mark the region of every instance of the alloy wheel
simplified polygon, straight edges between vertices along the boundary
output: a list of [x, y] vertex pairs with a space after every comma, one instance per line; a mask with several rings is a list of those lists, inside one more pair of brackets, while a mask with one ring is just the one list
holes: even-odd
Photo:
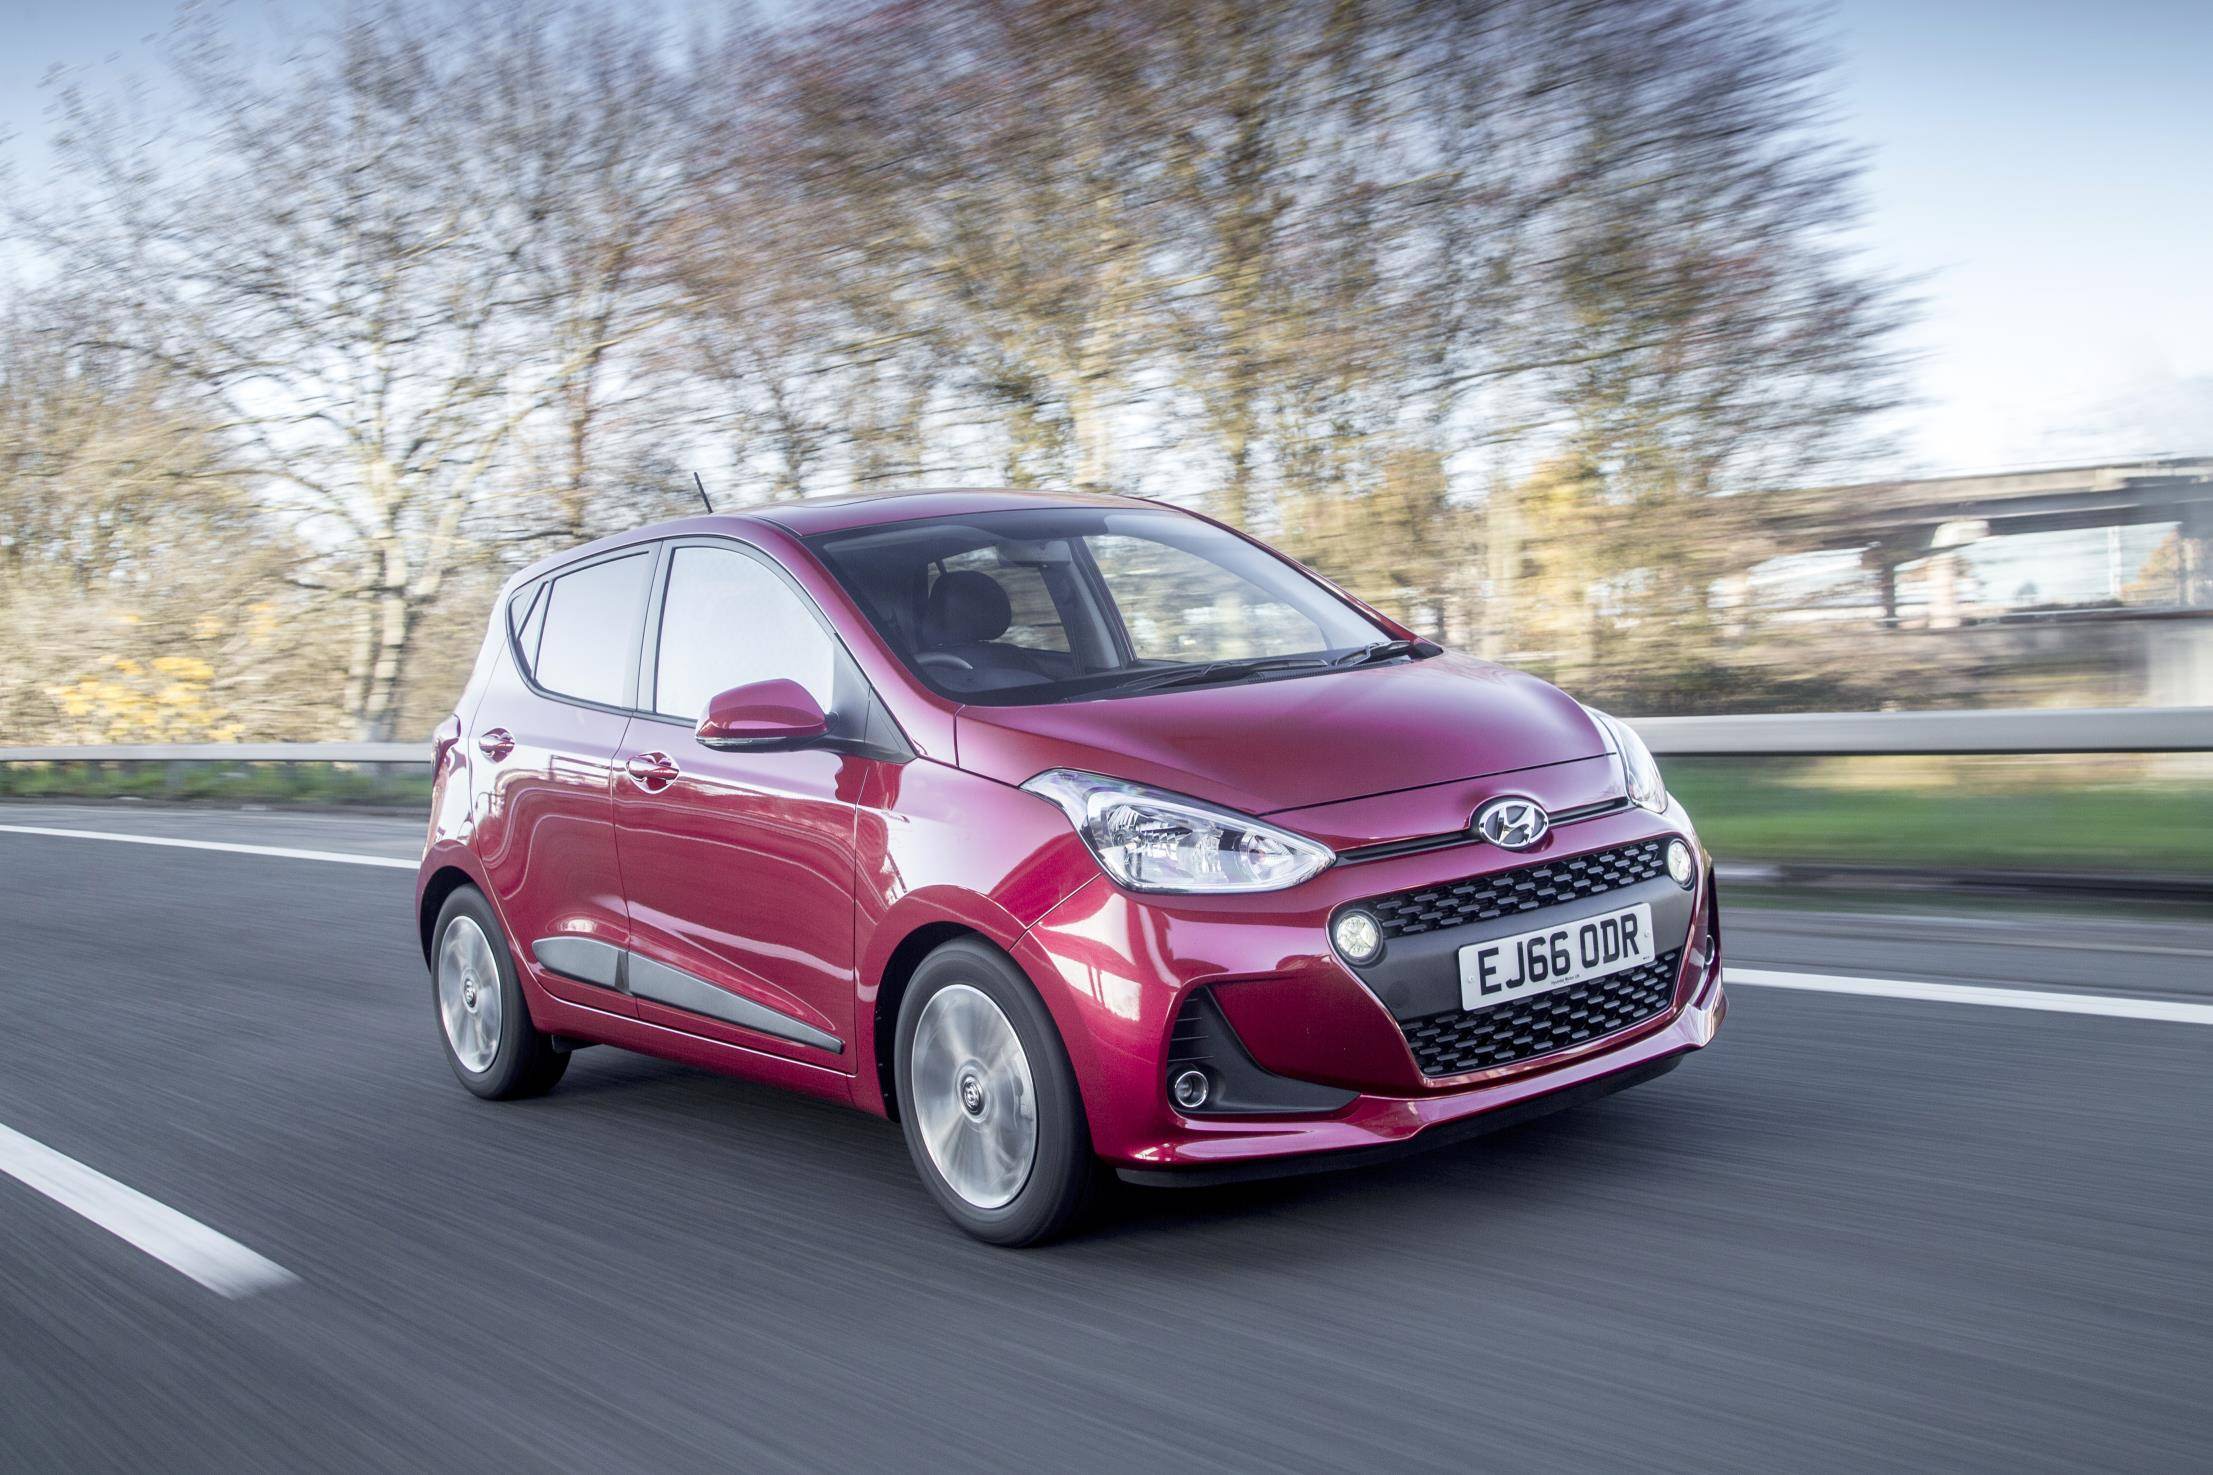
[[491, 942], [474, 918], [464, 915], [454, 917], [447, 927], [439, 953], [437, 984], [439, 1012], [448, 1042], [461, 1066], [477, 1075], [489, 1070], [498, 1053], [502, 1019], [502, 984]]
[[978, 1209], [1001, 1209], [1018, 1195], [1030, 1177], [1038, 1146], [1036, 1093], [1028, 1058], [1010, 1020], [995, 1001], [972, 985], [954, 983], [931, 996], [917, 1021], [911, 1053], [910, 1102], [923, 1141], [936, 1171], [962, 1200]]

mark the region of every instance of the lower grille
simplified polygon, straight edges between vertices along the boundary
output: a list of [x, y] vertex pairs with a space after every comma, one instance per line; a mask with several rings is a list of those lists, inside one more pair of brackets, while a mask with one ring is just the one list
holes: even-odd
[[1168, 1052], [1166, 1078], [1171, 1081], [1183, 1069], [1207, 1067], [1220, 1051], [1217, 1031], [1227, 1031], [1226, 1021], [1221, 1021], [1219, 1007], [1204, 988], [1193, 991], [1174, 1023]]
[[1401, 1023], [1422, 1074], [1428, 1077], [1449, 1076], [1519, 1063], [1611, 1034], [1660, 1015], [1670, 1004], [1681, 952], [1678, 948], [1643, 966], [1579, 984], [1474, 1010], [1453, 1010]]

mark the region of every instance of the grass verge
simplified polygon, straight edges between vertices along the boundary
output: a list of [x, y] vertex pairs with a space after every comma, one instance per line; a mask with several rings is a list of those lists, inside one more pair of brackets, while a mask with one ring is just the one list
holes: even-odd
[[[1757, 760], [1679, 759], [1665, 763], [1667, 779], [1716, 856], [1728, 862], [1861, 864], [1905, 868], [2213, 876], [2213, 762], [2131, 759]], [[0, 764], [0, 797], [23, 799], [142, 799], [155, 801], [423, 808], [429, 800], [428, 766], [303, 764], [66, 764]]]

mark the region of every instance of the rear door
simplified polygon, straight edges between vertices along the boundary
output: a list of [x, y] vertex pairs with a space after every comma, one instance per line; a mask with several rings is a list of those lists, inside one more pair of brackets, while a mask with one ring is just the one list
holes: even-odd
[[[694, 539], [670, 544], [640, 680], [639, 706], [618, 764], [614, 803], [634, 955], [628, 976], [641, 1020], [850, 1073], [855, 1012], [854, 909], [856, 804], [877, 757], [865, 738], [881, 715], [867, 684], [803, 592], [765, 555], [727, 539]], [[831, 737], [821, 744], [792, 750], [716, 751], [699, 745], [692, 732], [710, 696], [744, 684], [777, 677], [799, 682], [829, 714]]]
[[467, 735], [475, 792], [476, 850], [514, 943], [544, 988], [563, 999], [616, 1014], [636, 1013], [620, 986], [620, 959], [630, 937], [614, 830], [613, 765], [622, 746], [637, 680], [640, 641], [657, 552], [649, 546], [605, 556], [557, 572], [516, 593], [507, 612], [510, 647]]

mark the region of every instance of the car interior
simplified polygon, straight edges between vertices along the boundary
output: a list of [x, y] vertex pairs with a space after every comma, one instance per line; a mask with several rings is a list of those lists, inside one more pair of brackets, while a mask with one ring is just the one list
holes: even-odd
[[894, 652], [933, 689], [969, 702], [1014, 705], [1108, 694], [1157, 673], [1237, 659], [1317, 655], [1363, 647], [1382, 632], [1292, 565], [1210, 524], [1173, 513], [1042, 509], [923, 520], [820, 535], [810, 540]]
[[1142, 664], [1133, 659], [1112, 600], [1074, 539], [1007, 540], [977, 527], [952, 524], [892, 529], [875, 537], [842, 543], [836, 554], [877, 625], [897, 651], [934, 684], [950, 692], [967, 693], [1046, 685]]

